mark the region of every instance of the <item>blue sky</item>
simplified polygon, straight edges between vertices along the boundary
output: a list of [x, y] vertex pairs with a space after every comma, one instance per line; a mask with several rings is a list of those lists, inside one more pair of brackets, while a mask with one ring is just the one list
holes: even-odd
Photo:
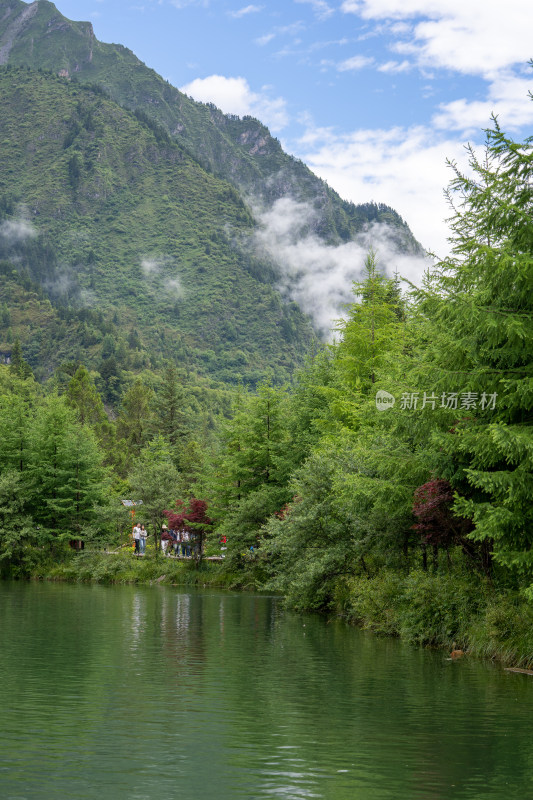
[[144, 62], [195, 99], [214, 102], [226, 112], [256, 116], [268, 125], [287, 151], [301, 158], [347, 200], [386, 202], [402, 214], [421, 243], [441, 256], [447, 252], [447, 207], [442, 193], [451, 176], [445, 163], [447, 157], [466, 167], [465, 142], [480, 145], [492, 111], [498, 114], [503, 128], [520, 140], [533, 132], [533, 103], [527, 96], [533, 85], [533, 73], [527, 62], [533, 55], [533, 10], [526, 0], [407, 0], [192, 0], [57, 0], [58, 10], [71, 19], [91, 20], [99, 40], [122, 43], [134, 51]]

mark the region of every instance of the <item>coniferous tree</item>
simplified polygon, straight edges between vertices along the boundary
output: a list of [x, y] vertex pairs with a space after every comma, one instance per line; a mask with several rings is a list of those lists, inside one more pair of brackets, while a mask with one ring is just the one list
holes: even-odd
[[33, 373], [29, 364], [25, 360], [23, 356], [20, 340], [17, 338], [14, 343], [12, 349], [11, 354], [10, 369], [12, 373], [21, 378], [27, 378], [33, 376]]
[[239, 397], [239, 406], [232, 420], [226, 427], [224, 435], [225, 445], [218, 464], [216, 494], [219, 515], [224, 517], [224, 531], [228, 537], [228, 547], [231, 555], [256, 545], [260, 527], [267, 517], [281, 507], [289, 498], [287, 485], [291, 467], [291, 455], [288, 437], [287, 398], [286, 391], [264, 384], [259, 387], [256, 395], [244, 395]]
[[68, 405], [72, 408], [76, 410], [79, 422], [83, 425], [88, 424], [92, 426], [97, 426], [107, 420], [102, 400], [87, 369], [81, 364], [77, 369], [68, 386], [66, 393], [66, 400]]
[[91, 429], [76, 422], [74, 413], [62, 399], [53, 394], [38, 408], [31, 433], [28, 469], [29, 479], [29, 498], [34, 519], [54, 538], [79, 538], [85, 530], [89, 530], [97, 514], [97, 509], [105, 500], [105, 473], [102, 467], [102, 457]]
[[130, 458], [136, 458], [148, 440], [153, 425], [153, 413], [152, 409], [154, 395], [153, 390], [140, 379], [136, 379], [122, 398], [121, 407], [117, 421], [117, 437], [125, 441]]
[[157, 397], [158, 430], [174, 448], [182, 442], [188, 434], [188, 426], [186, 416], [183, 409], [185, 396], [183, 389], [178, 382], [178, 375], [175, 365], [170, 365], [164, 370], [163, 382]]
[[155, 553], [159, 551], [159, 537], [162, 525], [166, 519], [164, 510], [173, 506], [181, 492], [181, 486], [180, 475], [173, 462], [171, 448], [168, 442], [161, 436], [155, 436], [141, 451], [135, 462], [135, 466], [130, 476], [129, 481], [136, 500], [142, 500], [143, 504], [140, 512], [151, 526], [154, 539]]
[[28, 512], [26, 492], [26, 485], [20, 472], [13, 470], [0, 472], [0, 574], [6, 570], [15, 571], [22, 566], [25, 560], [31, 561], [31, 551], [33, 546], [38, 543], [39, 537], [31, 516]]
[[441, 391], [457, 394], [459, 402], [450, 409], [447, 430], [439, 440], [440, 451], [448, 454], [448, 462], [441, 463], [441, 477], [448, 478], [464, 497], [455, 501], [455, 512], [473, 520], [474, 528], [469, 537], [481, 544], [485, 569], [489, 571], [491, 558], [520, 577], [526, 585], [533, 579], [533, 341], [533, 155], [531, 139], [520, 145], [507, 138], [496, 123], [487, 133], [486, 160], [481, 161], [470, 151], [471, 177], [456, 169], [449, 193], [451, 202], [459, 201], [452, 222], [453, 256], [438, 265], [421, 303], [428, 318], [435, 320], [435, 339], [425, 363], [429, 373], [432, 369]]
[[335, 352], [338, 369], [343, 376], [345, 382], [353, 392], [367, 394], [373, 389], [381, 372], [390, 364], [394, 357], [401, 349], [401, 338], [399, 334], [399, 322], [404, 315], [403, 304], [396, 282], [379, 271], [376, 253], [370, 249], [365, 261], [365, 278], [361, 281], [353, 283], [354, 294], [360, 299], [350, 307], [347, 320], [342, 320], [337, 327], [341, 334], [341, 339]]
[[0, 472], [11, 469], [23, 473], [27, 466], [29, 436], [32, 414], [27, 400], [16, 394], [0, 395], [0, 439], [1, 443], [0, 452]]

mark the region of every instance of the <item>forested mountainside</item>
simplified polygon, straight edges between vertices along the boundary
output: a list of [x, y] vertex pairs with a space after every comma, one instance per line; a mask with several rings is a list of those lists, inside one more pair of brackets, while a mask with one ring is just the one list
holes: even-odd
[[203, 167], [233, 184], [242, 194], [267, 203], [286, 196], [312, 203], [316, 212], [313, 222], [314, 231], [329, 241], [346, 241], [370, 222], [383, 222], [391, 227], [400, 248], [415, 251], [420, 249], [408, 227], [393, 209], [385, 205], [366, 202], [357, 205], [344, 201], [300, 161], [285, 153], [280, 144], [259, 121], [250, 117], [241, 118], [224, 114], [213, 105], [195, 102], [167, 82], [143, 63], [128, 49], [118, 44], [104, 44], [96, 39], [90, 22], [73, 22], [62, 16], [53, 3], [43, 0], [29, 4], [18, 0], [0, 0], [0, 64], [20, 65], [46, 69], [74, 81], [100, 84], [116, 102], [130, 109], [143, 111], [152, 119], [160, 123], [175, 140], [182, 144]]
[[295, 303], [283, 303], [274, 285], [276, 277], [272, 267], [254, 257], [246, 243], [255, 223], [234, 187], [204, 170], [187, 151], [143, 115], [127, 111], [99, 91], [47, 73], [9, 66], [0, 68], [0, 303], [0, 351], [7, 353], [15, 338], [20, 338], [26, 359], [45, 376], [64, 360], [81, 361], [108, 374], [112, 384], [119, 368], [153, 367], [160, 356], [226, 380], [254, 383], [268, 373], [285, 380], [313, 341], [313, 329]]

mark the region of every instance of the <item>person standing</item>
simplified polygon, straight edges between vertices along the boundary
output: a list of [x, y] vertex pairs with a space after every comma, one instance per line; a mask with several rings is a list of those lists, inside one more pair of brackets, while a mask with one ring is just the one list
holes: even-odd
[[140, 529], [138, 524], [136, 524], [133, 529], [134, 551], [135, 554], [138, 555], [140, 551]]
[[167, 555], [167, 549], [169, 541], [171, 541], [171, 537], [165, 524], [162, 525], [162, 530], [160, 539], [161, 543], [161, 549], [163, 554]]
[[145, 553], [146, 548], [147, 532], [145, 528], [144, 524], [142, 524], [140, 530], [140, 554], [144, 555]]
[[171, 531], [171, 532], [173, 540], [173, 546], [174, 552], [177, 557], [179, 557], [180, 543], [181, 538], [180, 531], [179, 529]]

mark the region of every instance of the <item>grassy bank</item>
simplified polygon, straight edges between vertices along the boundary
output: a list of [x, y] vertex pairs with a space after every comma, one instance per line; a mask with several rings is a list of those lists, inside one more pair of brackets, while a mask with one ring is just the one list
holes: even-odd
[[411, 644], [463, 650], [470, 655], [496, 660], [507, 666], [533, 668], [533, 607], [518, 592], [496, 589], [482, 578], [478, 578], [414, 571], [406, 576], [389, 570], [373, 577], [353, 577], [336, 582], [333, 592], [333, 607], [351, 622], [376, 633], [398, 637]]
[[34, 576], [47, 580], [77, 583], [126, 584], [155, 584], [201, 586], [213, 586], [225, 588], [243, 588], [236, 577], [223, 569], [223, 564], [204, 561], [198, 568], [194, 561], [182, 561], [177, 559], [151, 555], [136, 558], [129, 549], [116, 553], [107, 553], [99, 551], [88, 551], [74, 554]]
[[[426, 572], [415, 570], [406, 575], [391, 570], [381, 572], [373, 577], [360, 576], [338, 579], [331, 585], [330, 603], [327, 609], [312, 608], [339, 615], [351, 623], [380, 635], [395, 636], [413, 645], [463, 650], [467, 654], [498, 661], [507, 666], [533, 668], [533, 607], [518, 592], [499, 590], [480, 577]], [[259, 584], [247, 572], [231, 572], [224, 563], [203, 562], [199, 568], [192, 562], [151, 555], [142, 558], [136, 557], [129, 550], [116, 553], [89, 551], [69, 555], [64, 560], [34, 574], [34, 578], [75, 583], [126, 584], [155, 584], [261, 590]], [[303, 610], [294, 597], [288, 597], [288, 605]]]

